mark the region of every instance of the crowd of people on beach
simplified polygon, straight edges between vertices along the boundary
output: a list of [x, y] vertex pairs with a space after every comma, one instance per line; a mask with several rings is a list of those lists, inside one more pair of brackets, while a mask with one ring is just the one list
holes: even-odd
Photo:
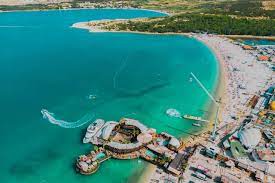
[[213, 35], [203, 34], [199, 34], [194, 36], [199, 40], [205, 43], [214, 51], [220, 62], [221, 70], [224, 80], [224, 91], [221, 95], [222, 101], [221, 123], [232, 123], [234, 118], [235, 119], [246, 114], [247, 110], [246, 104], [249, 99], [252, 95], [257, 94], [264, 89], [273, 84], [275, 79], [274, 76], [272, 78], [272, 70], [263, 62], [257, 61], [257, 57], [251, 53], [251, 49], [250, 51], [245, 50], [236, 42], [227, 38]]

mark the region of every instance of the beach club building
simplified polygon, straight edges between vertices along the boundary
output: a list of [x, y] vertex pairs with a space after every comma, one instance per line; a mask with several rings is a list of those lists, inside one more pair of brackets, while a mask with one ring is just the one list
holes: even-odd
[[90, 143], [99, 146], [100, 151], [91, 151], [91, 153], [87, 155], [81, 155], [77, 160], [77, 168], [79, 172], [86, 175], [94, 173], [99, 167], [100, 163], [110, 158], [123, 159], [127, 159], [142, 158], [160, 166], [166, 170], [176, 175], [179, 175], [182, 168], [182, 164], [185, 160], [183, 153], [179, 151], [182, 145], [178, 139], [167, 133], [163, 132], [158, 134], [155, 129], [149, 128], [137, 120], [126, 118], [122, 118], [119, 122], [111, 121], [106, 122], [102, 119], [98, 119], [87, 128], [86, 134], [83, 140], [84, 143]]

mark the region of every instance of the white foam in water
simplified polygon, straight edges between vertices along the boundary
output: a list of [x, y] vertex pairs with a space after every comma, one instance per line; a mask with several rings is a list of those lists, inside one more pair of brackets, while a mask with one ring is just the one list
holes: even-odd
[[136, 115], [136, 113], [134, 111], [133, 113], [129, 113], [123, 116], [125, 117], [132, 116], [132, 115]]
[[81, 126], [92, 120], [93, 117], [94, 119], [94, 115], [86, 115], [82, 118], [79, 120], [75, 122], [69, 122], [62, 120], [57, 119], [54, 117], [54, 113], [51, 113], [45, 109], [42, 109], [41, 112], [43, 116], [43, 118], [48, 120], [51, 123], [59, 126], [65, 128], [76, 128]]
[[166, 113], [168, 116], [179, 118], [181, 117], [181, 114], [178, 110], [170, 108], [170, 109], [167, 110]]

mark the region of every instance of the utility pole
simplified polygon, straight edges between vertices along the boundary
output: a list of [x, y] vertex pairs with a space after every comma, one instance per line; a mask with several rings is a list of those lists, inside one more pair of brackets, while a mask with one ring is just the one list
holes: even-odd
[[215, 117], [214, 125], [213, 130], [211, 136], [211, 140], [213, 140], [214, 141], [216, 137], [216, 131], [218, 118], [220, 106], [220, 101], [216, 101], [215, 99], [205, 87], [197, 77], [191, 72], [190, 75], [191, 73], [191, 75], [195, 80], [198, 84], [209, 97], [217, 107], [217, 109]]

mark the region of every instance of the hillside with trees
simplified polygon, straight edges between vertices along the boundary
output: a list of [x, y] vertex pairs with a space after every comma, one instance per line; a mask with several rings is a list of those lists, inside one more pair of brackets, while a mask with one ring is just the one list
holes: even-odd
[[1, 2], [4, 2], [8, 0], [0, 0], [0, 6], [0, 11], [23, 10], [65, 9], [72, 8], [103, 8], [107, 7], [120, 8], [127, 8], [131, 7], [138, 8], [143, 8], [168, 12], [171, 15], [163, 18], [140, 20], [133, 20], [126, 22], [119, 22], [116, 24], [112, 24], [107, 27], [108, 29], [119, 30], [126, 30], [148, 32], [157, 32], [161, 33], [166, 32], [175, 32], [179, 33], [190, 32], [206, 32], [210, 33], [230, 35], [230, 34], [241, 35], [270, 36], [274, 36], [275, 27], [274, 23], [275, 19], [275, 0], [122, 0], [65, 0], [61, 2], [61, 0], [56, 0], [42, 4], [46, 0], [33, 0], [34, 4], [30, 4], [16, 5], [17, 2], [27, 0], [11, 0], [15, 5], [2, 5], [1, 7]]
[[187, 14], [181, 14], [174, 16], [154, 19], [150, 19], [146, 21], [138, 20], [129, 21], [115, 24], [111, 25], [113, 26], [106, 27], [107, 29], [131, 31], [150, 32], [164, 33], [171, 32], [179, 33], [196, 32], [205, 32], [214, 34], [237, 35], [244, 35], [267, 36], [275, 36], [275, 19], [257, 19], [234, 17], [226, 15]]

